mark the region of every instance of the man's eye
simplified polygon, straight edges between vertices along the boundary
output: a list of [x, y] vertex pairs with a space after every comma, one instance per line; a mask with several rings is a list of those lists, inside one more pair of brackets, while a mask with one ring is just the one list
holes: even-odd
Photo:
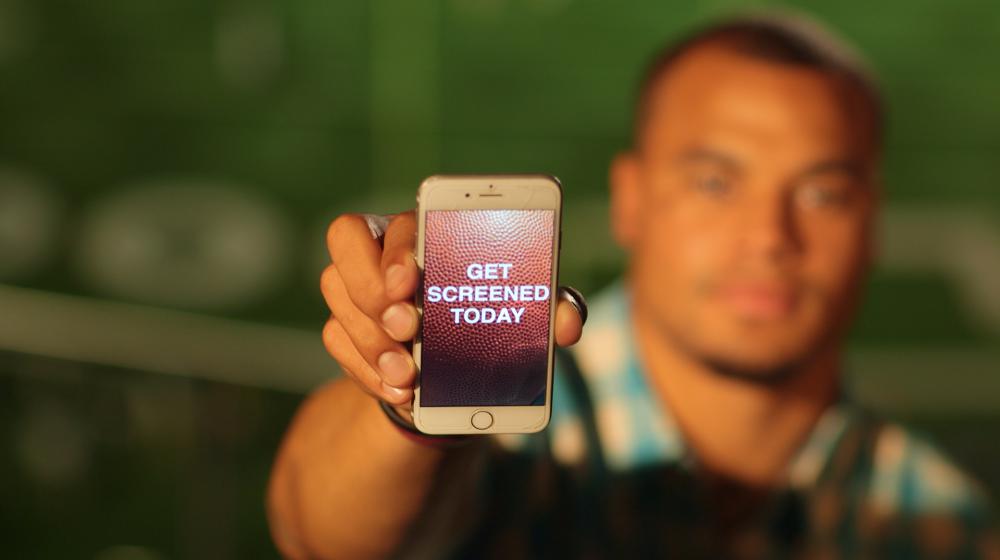
[[842, 190], [820, 185], [805, 185], [797, 189], [796, 196], [798, 204], [805, 208], [830, 208], [844, 206], [847, 202], [847, 196]]
[[731, 190], [731, 185], [727, 178], [723, 176], [714, 174], [708, 175], [695, 176], [695, 187], [699, 190], [707, 194], [715, 196], [721, 196], [726, 194]]

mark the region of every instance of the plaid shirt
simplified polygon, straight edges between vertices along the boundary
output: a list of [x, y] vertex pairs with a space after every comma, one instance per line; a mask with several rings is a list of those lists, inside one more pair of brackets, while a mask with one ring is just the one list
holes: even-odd
[[640, 366], [630, 330], [628, 295], [620, 282], [593, 300], [584, 337], [570, 352], [558, 355], [551, 424], [541, 434], [493, 436], [452, 454], [444, 464], [421, 517], [400, 551], [402, 557], [526, 558], [531, 557], [615, 558], [624, 557], [769, 558], [780, 557], [871, 558], [1000, 558], [1000, 550], [985, 494], [929, 443], [845, 400], [827, 410], [788, 466], [784, 486], [761, 493], [740, 491], [736, 485], [709, 484], [700, 473], [669, 410], [655, 397]]

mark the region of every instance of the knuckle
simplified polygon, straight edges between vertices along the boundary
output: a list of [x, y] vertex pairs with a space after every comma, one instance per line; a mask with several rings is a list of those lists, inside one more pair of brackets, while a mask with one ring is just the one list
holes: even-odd
[[386, 238], [396, 241], [405, 240], [407, 243], [391, 243], [391, 245], [404, 249], [415, 244], [416, 238], [416, 223], [412, 216], [405, 214], [396, 216], [389, 224], [386, 231]]
[[331, 264], [324, 268], [320, 276], [320, 286], [322, 291], [332, 293], [339, 273], [335, 265]]
[[323, 344], [332, 355], [336, 358], [336, 354], [339, 346], [338, 335], [338, 330], [337, 319], [331, 318], [326, 323], [323, 328], [321, 333]]
[[330, 224], [327, 231], [327, 243], [331, 248], [341, 239], [351, 231], [356, 231], [359, 226], [363, 226], [363, 218], [358, 214], [348, 213], [340, 215], [333, 220]]
[[377, 336], [372, 333], [359, 333], [356, 338], [355, 347], [359, 354], [367, 360], [372, 361], [373, 356], [377, 355], [382, 346], [381, 341], [377, 339]]
[[413, 214], [409, 212], [398, 214], [391, 219], [387, 227], [387, 232], [392, 231], [397, 234], [413, 233], [412, 230], [415, 224]]
[[356, 345], [352, 339], [347, 336], [340, 321], [335, 318], [330, 318], [322, 329], [322, 337], [323, 343], [328, 352], [338, 364], [341, 370], [348, 376], [354, 379], [363, 385], [370, 385], [375, 391], [379, 390], [378, 385], [381, 381], [377, 373], [365, 375], [355, 369], [365, 367], [356, 360], [359, 354], [364, 355], [361, 348]]
[[346, 365], [353, 345], [348, 337], [344, 336], [344, 332], [342, 327], [337, 319], [331, 318], [327, 322], [322, 331], [322, 339], [324, 346], [331, 357], [339, 363], [342, 369], [346, 369]]
[[357, 304], [365, 313], [374, 319], [379, 320], [378, 316], [384, 306], [385, 297], [384, 287], [381, 282], [374, 283], [365, 284], [358, 287]]

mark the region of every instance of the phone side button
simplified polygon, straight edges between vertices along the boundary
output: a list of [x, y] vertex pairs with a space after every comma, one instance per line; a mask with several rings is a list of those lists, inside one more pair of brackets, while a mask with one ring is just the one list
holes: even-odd
[[477, 429], [482, 430], [487, 429], [493, 425], [494, 419], [492, 414], [486, 411], [476, 411], [471, 418], [471, 425]]

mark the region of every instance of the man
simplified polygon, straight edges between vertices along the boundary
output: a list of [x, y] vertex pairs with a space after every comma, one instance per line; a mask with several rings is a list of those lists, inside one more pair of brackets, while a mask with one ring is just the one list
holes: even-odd
[[[629, 254], [627, 276], [593, 301], [586, 334], [570, 353], [559, 354], [551, 427], [537, 436], [420, 440], [396, 424], [407, 419], [416, 369], [403, 343], [413, 338], [419, 320], [411, 301], [417, 284], [413, 213], [401, 214], [390, 223], [381, 249], [361, 216], [341, 216], [331, 225], [328, 241], [333, 263], [322, 276], [322, 290], [333, 315], [322, 333], [325, 345], [347, 374], [309, 397], [290, 429], [275, 465], [269, 492], [270, 519], [277, 546], [288, 557], [464, 556], [517, 558], [527, 556], [614, 557], [675, 555], [681, 557], [972, 557], [996, 554], [986, 503], [977, 488], [929, 445], [853, 405], [842, 393], [842, 344], [873, 254], [872, 227], [878, 204], [882, 119], [878, 91], [841, 46], [803, 24], [770, 19], [740, 19], [716, 25], [667, 50], [656, 59], [639, 91], [632, 149], [616, 157], [610, 171], [612, 235]], [[559, 304], [555, 337], [561, 347], [578, 341], [582, 324], [572, 305]], [[390, 420], [377, 401], [392, 404], [400, 417]]]

